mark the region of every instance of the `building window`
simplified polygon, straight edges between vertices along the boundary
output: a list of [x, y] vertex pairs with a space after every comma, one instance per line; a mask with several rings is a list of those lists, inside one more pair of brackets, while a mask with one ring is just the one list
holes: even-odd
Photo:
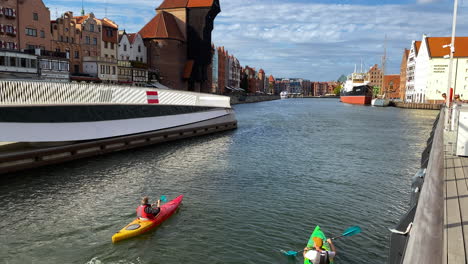
[[90, 44], [90, 37], [88, 36], [86, 36], [86, 44]]
[[59, 41], [63, 42], [63, 36], [59, 36]]
[[38, 21], [38, 13], [33, 13], [33, 20]]
[[69, 41], [69, 37], [67, 35], [66, 40], [67, 44]]
[[37, 61], [38, 60], [33, 59], [31, 60], [30, 61], [30, 68], [36, 68], [37, 66], [36, 67]]
[[108, 42], [104, 42], [104, 48], [106, 48], [107, 50], [108, 46]]
[[40, 36], [41, 38], [45, 38], [45, 33], [42, 29], [40, 32]]
[[77, 73], [79, 72], [79, 65], [74, 65], [74, 72]]
[[68, 32], [70, 30], [67, 28], [65, 28], [65, 31]]
[[31, 36], [37, 37], [37, 30], [35, 29], [30, 28], [26, 28], [26, 35]]
[[93, 45], [97, 45], [97, 38], [93, 38]]
[[105, 74], [105, 66], [103, 65], [101, 65], [101, 74]]
[[106, 66], [106, 73], [109, 74], [110, 74], [110, 66]]
[[125, 43], [123, 48], [125, 52], [126, 50], [127, 52], [127, 45]]
[[111, 43], [111, 49], [114, 49], [114, 43]]
[[16, 57], [10, 57], [10, 65], [9, 66], [17, 67], [16, 66]]
[[34, 49], [37, 48], [33, 45], [27, 44], [27, 49]]
[[141, 52], [141, 46], [139, 44], [138, 48], [138, 52]]
[[20, 58], [20, 67], [26, 68], [27, 67], [26, 62], [26, 58]]
[[114, 65], [112, 68], [112, 74], [115, 75], [116, 73], [116, 68]]
[[56, 52], [60, 52], [61, 51], [60, 48], [56, 48]]
[[93, 32], [94, 32], [94, 27], [95, 25], [94, 24], [90, 24], [90, 31]]
[[79, 51], [75, 51], [74, 54], [74, 58], [77, 58], [78, 60], [79, 56]]
[[74, 38], [72, 36], [71, 40], [71, 43], [74, 43]]

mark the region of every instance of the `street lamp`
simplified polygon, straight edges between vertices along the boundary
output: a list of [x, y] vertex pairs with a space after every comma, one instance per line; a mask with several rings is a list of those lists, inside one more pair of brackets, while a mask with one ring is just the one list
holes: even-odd
[[[453, 58], [455, 51], [455, 42], [456, 28], [457, 14], [458, 4], [458, 0], [454, 0], [454, 11], [453, 15], [452, 32], [452, 36], [451, 43], [447, 45], [444, 45], [443, 48], [450, 48], [450, 54], [443, 57], [445, 58], [449, 58], [449, 72], [447, 88], [447, 91], [446, 106], [448, 110], [450, 106], [450, 101], [455, 91], [454, 92], [455, 87], [454, 86], [452, 91], [452, 82], [453, 62]], [[449, 130], [450, 122], [450, 116], [446, 114], [446, 123], [445, 121], [446, 127], [445, 125], [446, 130]]]

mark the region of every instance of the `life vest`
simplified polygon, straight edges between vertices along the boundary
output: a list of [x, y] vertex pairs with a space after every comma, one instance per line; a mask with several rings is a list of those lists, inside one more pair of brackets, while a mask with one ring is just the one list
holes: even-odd
[[138, 205], [136, 212], [137, 210], [137, 217], [138, 217], [142, 220], [147, 220], [154, 219], [154, 215], [153, 214], [149, 214], [145, 212], [145, 209], [149, 206], [147, 205], [140, 205], [139, 207]]

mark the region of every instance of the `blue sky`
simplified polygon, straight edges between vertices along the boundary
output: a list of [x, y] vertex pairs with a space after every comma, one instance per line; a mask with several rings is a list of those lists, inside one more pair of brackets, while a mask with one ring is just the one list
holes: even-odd
[[[380, 64], [384, 49], [385, 36], [387, 36], [387, 74], [398, 74], [404, 48], [409, 48], [412, 40], [421, 40], [423, 34], [430, 36], [449, 36], [451, 32], [453, 0], [280, 0], [220, 0], [222, 11], [215, 20], [215, 28], [213, 32], [213, 42], [218, 46], [223, 46], [238, 58], [243, 66], [247, 65], [265, 70], [267, 74], [272, 74], [276, 77], [299, 77], [317, 81], [335, 80], [342, 74], [350, 74], [354, 69], [354, 65], [362, 63], [366, 69], [374, 64]], [[133, 6], [128, 6], [129, 0], [94, 0], [84, 2], [85, 11], [94, 13], [99, 17], [107, 16], [129, 32], [137, 31], [154, 16], [156, 8], [162, 0], [132, 0]], [[78, 15], [81, 9], [81, 1], [71, 0], [43, 0], [50, 9], [52, 19], [68, 10]], [[468, 21], [468, 0], [459, 0], [459, 21], [457, 31], [457, 36], [468, 36], [468, 24], [461, 21]]]

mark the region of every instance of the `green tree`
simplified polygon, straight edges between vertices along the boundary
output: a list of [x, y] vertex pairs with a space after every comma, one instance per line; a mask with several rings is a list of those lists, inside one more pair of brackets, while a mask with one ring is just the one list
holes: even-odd
[[334, 89], [334, 94], [337, 96], [341, 95], [340, 94], [341, 88], [342, 90], [342, 85], [337, 85]]

